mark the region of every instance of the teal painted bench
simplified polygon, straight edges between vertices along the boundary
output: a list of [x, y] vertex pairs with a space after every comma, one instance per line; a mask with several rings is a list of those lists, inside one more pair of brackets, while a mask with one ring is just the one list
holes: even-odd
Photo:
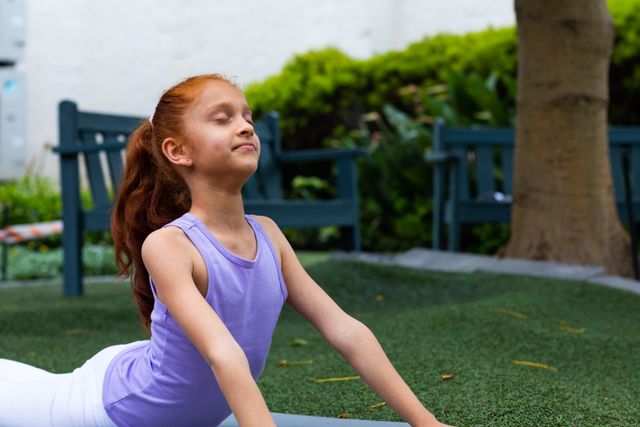
[[[509, 223], [511, 219], [511, 204], [515, 132], [514, 128], [463, 128], [447, 127], [441, 119], [435, 122], [433, 132], [433, 149], [426, 159], [433, 164], [433, 249], [445, 249], [444, 229], [446, 224], [446, 248], [450, 251], [459, 251], [461, 226], [465, 224], [494, 223]], [[622, 164], [624, 156], [629, 156], [632, 187], [632, 207], [634, 212], [640, 212], [640, 127], [609, 127], [608, 131], [610, 158], [618, 213], [621, 221], [628, 224], [628, 214], [625, 198], [624, 178]], [[636, 213], [635, 221], [639, 220]]]
[[[358, 252], [361, 248], [356, 160], [364, 151], [357, 149], [335, 149], [282, 152], [280, 142], [278, 113], [270, 112], [256, 122], [255, 129], [261, 140], [261, 153], [258, 170], [244, 186], [243, 193], [245, 212], [249, 214], [268, 215], [281, 227], [301, 228], [334, 225], [340, 227], [343, 249]], [[124, 151], [129, 135], [145, 118], [80, 111], [73, 101], [62, 101], [59, 105], [59, 145], [53, 149], [60, 157], [60, 166], [63, 214], [64, 294], [70, 296], [82, 294], [82, 261], [81, 254], [84, 231], [110, 230], [110, 214], [113, 204], [113, 193], [117, 191], [123, 168]], [[292, 200], [283, 198], [282, 175], [282, 166], [288, 162], [334, 161], [337, 167], [336, 182], [337, 198], [329, 200]], [[93, 205], [89, 210], [82, 207], [80, 198], [81, 178], [81, 164], [85, 171]]]

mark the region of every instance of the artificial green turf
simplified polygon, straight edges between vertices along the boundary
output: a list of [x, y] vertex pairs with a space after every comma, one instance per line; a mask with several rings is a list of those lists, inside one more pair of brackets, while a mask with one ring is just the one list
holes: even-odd
[[[640, 426], [640, 296], [585, 283], [501, 275], [435, 273], [341, 261], [327, 261], [307, 267], [310, 273], [346, 310], [372, 328], [394, 364], [424, 404], [443, 421], [460, 426]], [[0, 289], [0, 356], [16, 359], [58, 372], [72, 370], [102, 347], [143, 338], [125, 283], [86, 286], [86, 296], [80, 299], [62, 299], [59, 287], [48, 286]], [[352, 376], [354, 372], [293, 309], [285, 308], [275, 335], [269, 361], [259, 384], [272, 411], [332, 416], [348, 412], [352, 418], [399, 420], [389, 407], [369, 408], [380, 401], [361, 381], [314, 383], [307, 379]], [[515, 365], [513, 361], [540, 362], [558, 371], [529, 366]], [[298, 361], [313, 360], [312, 364], [278, 367], [278, 360]], [[442, 381], [443, 374], [454, 375], [452, 380]]]

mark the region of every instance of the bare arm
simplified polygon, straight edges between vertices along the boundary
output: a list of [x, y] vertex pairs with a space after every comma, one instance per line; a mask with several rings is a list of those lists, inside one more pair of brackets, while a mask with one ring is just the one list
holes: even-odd
[[142, 254], [145, 265], [156, 286], [158, 296], [182, 329], [210, 366], [222, 391], [240, 426], [244, 427], [263, 426], [275, 426], [266, 404], [252, 376], [246, 355], [219, 317], [197, 289], [192, 276], [194, 251], [193, 247], [181, 230], [170, 226], [156, 231], [148, 236], [142, 247]]
[[312, 324], [323, 336], [353, 367], [369, 386], [403, 418], [413, 426], [426, 427], [444, 426], [426, 409], [393, 367], [376, 338], [366, 326], [343, 311], [304, 270], [287, 240], [274, 223], [269, 226], [273, 235], [277, 237], [281, 258], [283, 275], [287, 286], [289, 296], [287, 302]]

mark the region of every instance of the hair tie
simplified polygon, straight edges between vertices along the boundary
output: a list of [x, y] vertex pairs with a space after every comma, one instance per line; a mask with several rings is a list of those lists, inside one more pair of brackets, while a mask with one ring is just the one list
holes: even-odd
[[153, 127], [153, 113], [148, 119], [150, 125]]

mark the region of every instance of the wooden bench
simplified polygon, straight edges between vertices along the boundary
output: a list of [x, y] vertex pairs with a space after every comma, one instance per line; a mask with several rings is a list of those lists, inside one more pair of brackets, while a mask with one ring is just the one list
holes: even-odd
[[[514, 128], [463, 128], [447, 127], [440, 118], [433, 128], [433, 151], [427, 156], [427, 160], [433, 163], [433, 249], [444, 249], [444, 226], [447, 225], [447, 250], [459, 252], [461, 225], [466, 224], [491, 223], [509, 223], [511, 218], [511, 204], [515, 132]], [[622, 163], [624, 156], [628, 156], [633, 185], [632, 208], [634, 212], [640, 212], [640, 127], [609, 127], [608, 132], [610, 157], [616, 201], [621, 222], [628, 223], [628, 219]]]
[[[243, 189], [245, 212], [249, 214], [268, 215], [281, 227], [316, 227], [334, 225], [340, 227], [343, 249], [359, 251], [361, 247], [356, 160], [365, 151], [344, 149], [310, 150], [286, 152], [281, 151], [278, 114], [271, 112], [256, 122], [255, 129], [261, 140], [261, 153], [258, 170], [247, 183]], [[60, 162], [63, 216], [64, 294], [70, 296], [82, 294], [82, 256], [83, 232], [93, 230], [110, 230], [110, 213], [123, 169], [124, 151], [129, 135], [145, 118], [80, 111], [73, 101], [62, 101], [59, 105], [59, 145], [53, 149], [60, 155]], [[292, 200], [283, 198], [282, 167], [287, 162], [334, 161], [337, 167], [336, 180], [337, 198], [330, 200]], [[81, 164], [85, 169], [93, 206], [89, 209], [82, 208], [80, 196], [81, 180]]]

